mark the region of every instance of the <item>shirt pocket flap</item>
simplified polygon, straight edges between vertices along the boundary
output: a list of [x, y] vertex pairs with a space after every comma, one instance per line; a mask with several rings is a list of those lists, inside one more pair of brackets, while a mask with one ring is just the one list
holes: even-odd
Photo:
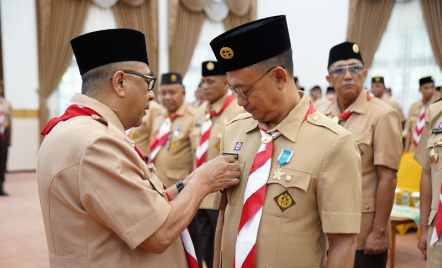
[[268, 184], [275, 183], [282, 185], [285, 188], [291, 188], [295, 187], [301, 189], [306, 192], [309, 186], [311, 178], [311, 173], [305, 171], [288, 168], [273, 167], [268, 180]]

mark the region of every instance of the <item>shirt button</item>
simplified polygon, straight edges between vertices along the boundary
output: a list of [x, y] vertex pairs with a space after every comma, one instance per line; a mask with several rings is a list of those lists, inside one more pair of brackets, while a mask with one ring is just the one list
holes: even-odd
[[368, 206], [367, 204], [365, 207], [366, 210], [369, 210], [370, 208], [369, 204]]
[[318, 116], [313, 116], [312, 119], [313, 121], [317, 121], [318, 120]]
[[286, 183], [287, 182], [291, 182], [292, 180], [291, 176], [289, 175], [288, 174], [285, 178]]
[[360, 142], [358, 141], [361, 139], [357, 138], [355, 140], [356, 142]]

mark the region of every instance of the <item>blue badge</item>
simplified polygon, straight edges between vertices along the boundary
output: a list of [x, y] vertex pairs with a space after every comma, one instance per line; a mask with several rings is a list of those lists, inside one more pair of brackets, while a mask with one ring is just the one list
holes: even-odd
[[243, 144], [243, 142], [237, 142], [234, 148], [234, 150], [239, 151], [241, 148]]
[[288, 163], [293, 155], [293, 151], [287, 149], [283, 149], [279, 157], [278, 156], [278, 161], [280, 165], [284, 165], [284, 164]]
[[440, 123], [438, 128], [441, 129], [442, 127], [442, 122]]

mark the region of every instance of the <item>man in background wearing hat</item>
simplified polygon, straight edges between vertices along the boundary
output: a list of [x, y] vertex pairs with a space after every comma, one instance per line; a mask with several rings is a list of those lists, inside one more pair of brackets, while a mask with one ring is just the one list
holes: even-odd
[[193, 135], [193, 130], [194, 110], [185, 99], [185, 90], [182, 81], [182, 76], [178, 73], [165, 73], [162, 77], [159, 93], [162, 105], [166, 110], [155, 117], [152, 122], [152, 132], [151, 134], [149, 163], [154, 163], [156, 167], [156, 176], [168, 187], [187, 177], [193, 169], [193, 155], [191, 142], [194, 142]]
[[124, 29], [115, 29], [89, 33], [70, 40], [82, 77], [82, 94], [75, 94], [71, 100], [71, 104], [62, 116], [52, 119], [42, 131], [45, 138], [38, 154], [37, 173], [40, 200], [49, 250], [50, 267], [195, 267], [196, 259], [186, 228], [205, 195], [237, 183], [239, 175], [239, 166], [233, 163], [234, 157], [220, 157], [194, 172], [179, 185], [165, 189], [154, 173], [154, 165], [147, 165], [144, 158], [124, 131], [140, 125], [149, 101], [154, 99], [153, 88], [156, 80], [149, 68], [144, 34], [134, 30]]
[[[221, 258], [222, 267], [278, 267], [352, 267], [357, 234], [360, 228], [361, 169], [360, 159], [354, 139], [350, 133], [314, 109], [306, 94], [298, 90], [294, 83], [292, 52], [285, 16], [276, 16], [248, 23], [233, 29], [215, 38], [211, 43], [212, 49], [228, 78], [228, 88], [238, 96], [236, 101], [249, 113], [241, 114], [225, 126], [222, 136], [221, 153], [234, 155], [241, 168], [240, 185], [227, 188], [223, 195], [216, 237], [216, 256]], [[327, 252], [327, 239], [329, 243], [328, 257]]]
[[441, 186], [442, 180], [442, 172], [440, 155], [442, 151], [442, 143], [440, 142], [442, 138], [442, 102], [440, 98], [428, 107], [425, 114], [425, 125], [417, 148], [414, 156], [415, 160], [421, 164], [423, 168], [421, 176], [420, 187], [420, 233], [418, 247], [427, 259], [427, 268], [437, 267], [441, 267], [442, 261], [442, 241], [440, 237], [442, 230], [442, 205], [439, 198], [442, 194]]
[[150, 151], [149, 150], [149, 145], [151, 136], [153, 119], [158, 115], [163, 113], [163, 107], [159, 103], [154, 100], [149, 101], [149, 108], [146, 112], [146, 115], [142, 118], [142, 123], [139, 127], [131, 128], [128, 135], [137, 145], [137, 147], [147, 161], [148, 160]]
[[376, 98], [379, 98], [398, 111], [401, 124], [402, 128], [403, 129], [405, 125], [405, 117], [399, 104], [395, 101], [389, 98], [385, 93], [386, 88], [384, 82], [384, 77], [377, 76], [372, 78], [371, 89], [371, 91]]
[[327, 81], [336, 91], [337, 96], [336, 100], [317, 109], [324, 113], [353, 134], [361, 155], [362, 171], [362, 217], [361, 230], [357, 239], [357, 248], [354, 268], [365, 267], [385, 267], [387, 261], [390, 236], [389, 220], [393, 202], [396, 183], [396, 173], [398, 168], [402, 150], [401, 127], [398, 112], [383, 101], [370, 96], [368, 91], [363, 88], [367, 73], [358, 45], [350, 42], [344, 42], [331, 48], [329, 56]]
[[408, 116], [405, 127], [407, 131], [404, 148], [404, 152], [414, 152], [417, 146], [425, 124], [425, 112], [427, 107], [435, 101], [433, 97], [435, 90], [434, 82], [433, 78], [430, 76], [419, 79], [419, 83], [420, 85], [419, 90], [422, 94], [422, 99], [418, 101], [413, 103], [410, 107]]
[[[220, 67], [219, 63], [215, 61], [206, 61], [202, 63], [202, 76], [201, 85], [205, 102], [195, 111], [195, 126], [196, 142], [197, 146], [195, 156], [195, 167], [197, 168], [220, 154], [220, 142], [221, 132], [225, 124], [236, 116], [245, 111], [236, 103], [234, 95], [228, 94], [228, 89], [226, 88], [227, 80], [226, 74]], [[208, 267], [212, 267], [213, 262], [214, 238], [218, 214], [217, 208], [221, 195], [219, 192], [211, 194], [204, 199], [202, 203], [201, 208], [196, 214], [196, 218], [198, 233], [198, 243], [197, 255], [201, 265], [201, 259], [204, 259]]]

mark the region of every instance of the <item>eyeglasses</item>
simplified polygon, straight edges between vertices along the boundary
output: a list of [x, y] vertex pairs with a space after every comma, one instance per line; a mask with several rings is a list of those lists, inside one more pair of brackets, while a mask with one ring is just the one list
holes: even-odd
[[[125, 73], [126, 73], [139, 76], [144, 78], [147, 79], [148, 87], [148, 91], [154, 90], [153, 89], [157, 78], [153, 76], [148, 75], [135, 72], [126, 70], [122, 71]], [[113, 79], [113, 76], [112, 76], [108, 79], [111, 80]]]
[[252, 89], [253, 86], [257, 83], [266, 75], [275, 68], [280, 67], [284, 69], [285, 69], [286, 66], [285, 65], [282, 65], [278, 66], [274, 66], [272, 67], [268, 70], [257, 80], [250, 86], [244, 90], [241, 90], [237, 88], [233, 88], [230, 84], [227, 84], [226, 87], [236, 96], [241, 95], [246, 99], [248, 100], [247, 92]]
[[347, 68], [349, 70], [351, 74], [357, 74], [361, 72], [364, 68], [363, 66], [357, 65], [352, 65], [348, 66], [339, 66], [335, 68], [330, 71], [330, 75], [338, 76], [342, 76], [347, 72]]

